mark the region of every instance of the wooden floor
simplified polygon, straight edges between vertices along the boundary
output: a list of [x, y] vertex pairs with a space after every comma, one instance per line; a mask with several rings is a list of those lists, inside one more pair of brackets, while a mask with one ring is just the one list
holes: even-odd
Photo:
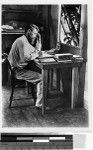
[[10, 109], [8, 108], [9, 102], [10, 91], [11, 89], [7, 87], [3, 87], [2, 90], [3, 95], [2, 102], [3, 107], [2, 112], [2, 127], [88, 127], [88, 112], [86, 109], [82, 108], [75, 109], [71, 110], [70, 108], [62, 108], [62, 106], [55, 108], [57, 109], [52, 109], [45, 114], [45, 116], [42, 116], [41, 110], [37, 110], [36, 108], [32, 106], [33, 104], [33, 100], [32, 98], [28, 99], [25, 98], [27, 94], [27, 91], [22, 89], [17, 89], [15, 92], [15, 96], [19, 97], [17, 98], [23, 97], [22, 100], [19, 100], [13, 101], [12, 108]]

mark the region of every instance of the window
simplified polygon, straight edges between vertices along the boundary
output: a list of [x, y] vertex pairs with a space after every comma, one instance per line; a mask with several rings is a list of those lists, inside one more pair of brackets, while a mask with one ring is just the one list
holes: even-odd
[[60, 26], [60, 41], [63, 43], [75, 46], [79, 47], [77, 46], [79, 46], [79, 42], [80, 28], [81, 11], [81, 5], [61, 5], [61, 12], [60, 16], [61, 14], [60, 21], [61, 25]]

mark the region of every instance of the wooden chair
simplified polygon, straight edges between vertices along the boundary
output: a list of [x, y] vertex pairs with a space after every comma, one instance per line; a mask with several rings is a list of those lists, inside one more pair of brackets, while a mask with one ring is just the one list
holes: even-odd
[[[15, 76], [15, 69], [12, 69], [12, 68], [8, 60], [8, 54], [4, 53], [2, 55], [2, 60], [3, 58], [4, 62], [5, 60], [8, 65], [9, 71], [10, 69], [11, 79], [11, 84], [12, 88], [10, 97], [9, 102], [10, 100], [9, 107], [10, 108], [11, 108], [13, 97], [14, 92], [15, 88], [17, 82], [15, 81], [19, 80], [22, 81], [20, 79]], [[36, 102], [36, 93], [35, 88], [32, 88], [36, 86], [35, 85], [39, 83], [41, 80], [42, 79], [37, 79], [35, 80], [34, 81], [34, 82], [30, 80], [29, 82], [25, 80], [23, 80], [27, 82], [28, 94], [30, 93], [29, 89], [31, 89], [31, 93], [33, 97], [34, 101], [34, 106]]]

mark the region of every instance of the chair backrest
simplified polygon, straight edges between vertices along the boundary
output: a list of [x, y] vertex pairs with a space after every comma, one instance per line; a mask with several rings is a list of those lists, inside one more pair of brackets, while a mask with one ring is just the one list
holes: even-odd
[[4, 62], [6, 62], [11, 73], [12, 78], [16, 77], [15, 76], [14, 70], [12, 68], [8, 59], [8, 54], [7, 53], [3, 53], [2, 56], [3, 63]]

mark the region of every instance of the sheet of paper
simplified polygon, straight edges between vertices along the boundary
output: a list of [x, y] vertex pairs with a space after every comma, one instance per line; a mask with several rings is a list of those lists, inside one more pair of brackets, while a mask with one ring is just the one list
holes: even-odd
[[43, 58], [39, 60], [41, 61], [39, 62], [55, 62], [55, 59], [53, 58]]
[[44, 51], [42, 51], [42, 55], [38, 58], [45, 58], [54, 57], [54, 55], [51, 55]]

